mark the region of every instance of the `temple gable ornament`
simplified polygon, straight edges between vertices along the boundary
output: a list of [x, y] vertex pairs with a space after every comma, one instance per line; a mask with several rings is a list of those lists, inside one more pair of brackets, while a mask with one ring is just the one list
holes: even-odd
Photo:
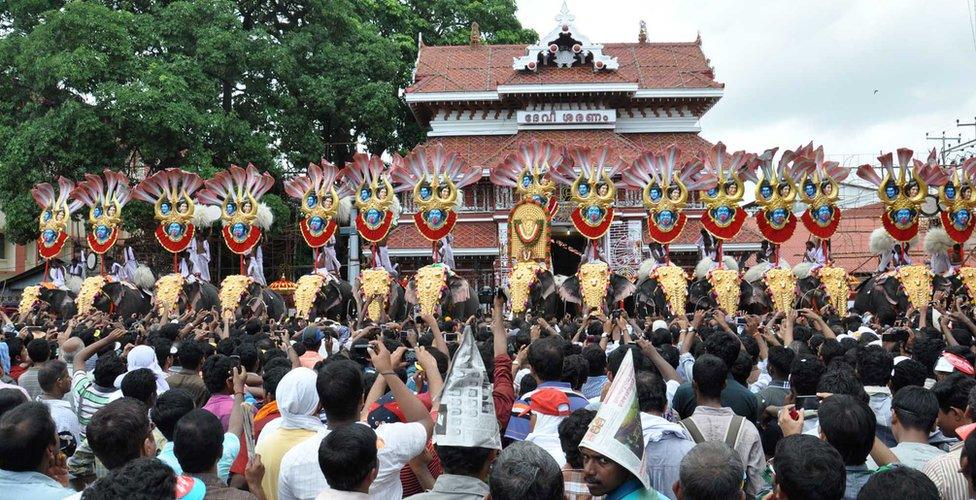
[[576, 18], [569, 11], [568, 7], [564, 1], [560, 13], [556, 17], [557, 25], [549, 34], [539, 39], [536, 44], [526, 47], [526, 55], [513, 58], [513, 69], [517, 71], [529, 71], [536, 72], [540, 64], [566, 68], [576, 65], [592, 64], [594, 72], [605, 70], [615, 70], [619, 68], [619, 64], [616, 58], [603, 54], [603, 45], [591, 42], [588, 37], [578, 32], [573, 22]]

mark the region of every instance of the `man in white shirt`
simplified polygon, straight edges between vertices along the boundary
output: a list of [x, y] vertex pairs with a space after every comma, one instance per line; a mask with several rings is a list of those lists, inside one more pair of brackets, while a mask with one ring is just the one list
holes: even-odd
[[264, 273], [263, 262], [263, 253], [261, 245], [258, 245], [252, 250], [247, 269], [247, 275], [263, 286], [267, 285]]
[[[319, 371], [316, 386], [321, 406], [327, 417], [327, 427], [289, 450], [281, 460], [277, 491], [279, 500], [312, 500], [325, 491], [331, 489], [319, 466], [318, 451], [325, 436], [334, 430], [353, 425], [364, 425], [360, 420], [363, 404], [364, 384], [362, 368], [352, 360], [336, 360], [325, 364]], [[393, 499], [402, 497], [402, 485], [400, 481], [400, 470], [413, 458], [423, 452], [433, 430], [433, 423], [425, 406], [394, 373], [389, 353], [382, 343], [374, 341], [368, 352], [378, 375], [377, 384], [388, 384], [408, 423], [387, 423], [376, 428], [377, 441], [384, 445], [377, 452], [377, 475], [369, 489], [371, 499]], [[434, 366], [424, 368], [429, 373], [437, 373], [435, 360]]]
[[211, 259], [209, 244], [200, 232], [198, 232], [192, 241], [191, 239], [189, 258], [191, 265], [191, 272], [201, 280], [209, 282], [211, 278], [210, 276], [209, 263]]

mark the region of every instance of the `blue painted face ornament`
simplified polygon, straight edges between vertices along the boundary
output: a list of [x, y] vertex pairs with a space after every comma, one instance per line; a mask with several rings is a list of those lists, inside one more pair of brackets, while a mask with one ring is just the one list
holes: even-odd
[[955, 187], [951, 185], [947, 185], [945, 189], [945, 193], [946, 197], [947, 198], [951, 200], [955, 198]]
[[772, 194], [772, 188], [768, 185], [762, 185], [760, 189], [760, 194], [764, 199], [768, 199], [771, 198]]
[[899, 190], [896, 186], [892, 185], [889, 185], [885, 187], [885, 192], [886, 196], [890, 199], [893, 199], [897, 197]]
[[432, 227], [436, 228], [441, 226], [445, 220], [443, 211], [435, 208], [427, 212], [427, 221]]
[[804, 186], [804, 192], [807, 196], [813, 198], [816, 194], [816, 187], [813, 183], [808, 181]]
[[246, 237], [247, 233], [247, 226], [243, 223], [235, 223], [232, 227], [231, 232], [233, 237], [238, 240], [242, 240]]
[[46, 210], [45, 210], [43, 215], [43, 219], [45, 222], [50, 220], [53, 216], [52, 212], [50, 209]]
[[171, 222], [167, 227], [167, 234], [171, 237], [175, 239], [181, 237], [183, 234], [184, 230], [182, 225], [175, 222]]
[[649, 196], [651, 200], [655, 202], [660, 200], [662, 195], [660, 187], [654, 186], [649, 189]]
[[772, 223], [775, 227], [779, 227], [785, 224], [787, 217], [787, 211], [782, 208], [775, 208], [772, 213], [770, 219]]
[[231, 202], [228, 202], [226, 206], [225, 211], [227, 215], [231, 216], [235, 213], [237, 208], [235, 203]]
[[589, 185], [585, 183], [580, 183], [578, 187], [578, 191], [579, 195], [584, 197], [587, 196], [590, 190]]
[[522, 186], [524, 187], [528, 187], [532, 182], [532, 178], [529, 174], [525, 174], [522, 178]]
[[706, 194], [710, 197], [714, 197], [716, 196], [718, 192], [718, 188], [716, 187], [709, 189], [706, 192]]
[[100, 241], [104, 241], [108, 239], [110, 235], [111, 231], [107, 226], [103, 225], [98, 225], [95, 230], [95, 235], [96, 239]]
[[171, 211], [172, 210], [171, 206], [168, 202], [164, 202], [160, 204], [160, 213], [164, 215], [168, 215]]
[[318, 200], [316, 195], [312, 194], [311, 194], [307, 197], [306, 202], [306, 207], [311, 208], [315, 206]]
[[829, 223], [832, 218], [831, 215], [831, 210], [829, 206], [820, 206], [816, 211], [816, 220], [822, 225]]
[[430, 198], [431, 196], [431, 191], [430, 187], [426, 186], [424, 186], [420, 188], [419, 192], [421, 199], [426, 200]]
[[591, 205], [592, 206], [587, 207], [585, 217], [587, 221], [594, 225], [598, 224], [602, 220], [604, 215], [604, 211], [600, 207]]
[[658, 226], [664, 229], [670, 229], [674, 224], [674, 215], [672, 211], [668, 210], [665, 210], [658, 213], [656, 220]]
[[57, 238], [57, 232], [50, 229], [48, 229], [43, 232], [43, 238], [44, 242], [49, 244], [54, 242]]
[[954, 223], [957, 227], [961, 229], [966, 227], [969, 223], [970, 217], [970, 213], [968, 209], [963, 208], [955, 212]]
[[373, 208], [367, 211], [365, 218], [366, 223], [371, 227], [376, 227], [380, 224], [381, 220], [381, 214], [377, 209]]
[[314, 233], [319, 233], [323, 229], [325, 224], [323, 219], [318, 216], [314, 216], [310, 218], [308, 225], [310, 229]]
[[721, 223], [726, 223], [730, 221], [732, 217], [732, 212], [730, 208], [726, 206], [722, 206], [715, 209], [714, 215], [715, 219]]
[[370, 190], [367, 188], [363, 188], [360, 192], [360, 197], [361, 201], [365, 201], [369, 199], [371, 194]]
[[93, 207], [92, 213], [95, 218], [101, 217], [103, 213], [103, 209], [101, 205], [95, 205], [97, 206]]
[[900, 209], [895, 212], [894, 219], [897, 224], [902, 225], [908, 225], [912, 219], [912, 215], [911, 210], [907, 209]]

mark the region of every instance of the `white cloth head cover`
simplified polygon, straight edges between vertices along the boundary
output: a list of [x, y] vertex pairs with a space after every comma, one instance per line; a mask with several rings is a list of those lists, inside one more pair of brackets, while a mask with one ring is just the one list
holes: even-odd
[[668, 326], [666, 322], [662, 320], [654, 320], [652, 324], [652, 330], [663, 329], [668, 329]]
[[601, 454], [623, 467], [640, 480], [645, 488], [650, 488], [649, 479], [643, 459], [644, 455], [644, 440], [638, 404], [632, 352], [628, 350], [623, 361], [597, 414], [591, 423], [579, 446]]
[[132, 371], [143, 368], [148, 368], [153, 372], [156, 378], [157, 388], [157, 394], [161, 394], [169, 389], [165, 374], [158, 363], [157, 357], [153, 348], [146, 345], [141, 345], [132, 348], [126, 357], [127, 365], [127, 372], [118, 376], [115, 380], [115, 387], [120, 388], [124, 376]]
[[303, 367], [291, 369], [280, 381], [275, 392], [275, 396], [281, 417], [280, 429], [305, 429], [316, 430], [322, 427], [322, 423], [315, 414], [319, 406], [319, 399], [316, 389], [317, 374], [314, 370]]
[[461, 341], [449, 368], [442, 393], [435, 427], [433, 431], [433, 440], [435, 444], [443, 446], [476, 447], [501, 450], [501, 441], [492, 394], [492, 387], [472, 333], [466, 332], [461, 334]]

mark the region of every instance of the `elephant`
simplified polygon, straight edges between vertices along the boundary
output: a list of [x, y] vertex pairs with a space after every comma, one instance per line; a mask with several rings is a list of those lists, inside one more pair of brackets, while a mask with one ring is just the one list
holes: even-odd
[[666, 297], [664, 290], [654, 278], [645, 277], [638, 282], [635, 290], [633, 304], [631, 313], [637, 317], [654, 316], [667, 317], [669, 312]]
[[356, 307], [352, 292], [352, 286], [346, 281], [339, 278], [332, 277], [322, 281], [322, 285], [316, 294], [312, 308], [308, 316], [312, 318], [327, 318], [338, 321], [345, 321], [348, 317], [356, 315]]
[[217, 287], [211, 283], [206, 281], [199, 280], [192, 282], [185, 282], [182, 288], [182, 292], [179, 299], [179, 311], [182, 313], [192, 306], [194, 310], [199, 311], [214, 308], [219, 308], [220, 302]]
[[[535, 317], [553, 318], [559, 314], [559, 300], [557, 292], [557, 278], [547, 269], [541, 269], [535, 273], [535, 279], [525, 283], [513, 283], [510, 278], [509, 289], [509, 296], [527, 297], [527, 299], [523, 313], [528, 313]], [[528, 287], [528, 290], [514, 290], [517, 286]]]
[[57, 288], [48, 288], [42, 286], [39, 291], [39, 298], [48, 305], [48, 309], [53, 312], [60, 318], [64, 320], [71, 319], [77, 312], [77, 307], [75, 301], [76, 297], [76, 293], [71, 291]]
[[862, 281], [855, 289], [855, 296], [852, 311], [861, 314], [870, 312], [877, 318], [882, 325], [893, 325], [898, 317], [906, 313], [910, 305], [909, 300], [898, 278], [889, 274], [876, 274]]
[[258, 312], [262, 307], [266, 310], [268, 318], [272, 318], [281, 321], [287, 312], [285, 301], [281, 295], [267, 287], [257, 282], [251, 282], [244, 295], [241, 299], [236, 312], [237, 317], [241, 317], [245, 311], [244, 307], [247, 306], [251, 314]]
[[[451, 271], [446, 273], [447, 292], [441, 293], [439, 304], [441, 315], [464, 320], [479, 313], [480, 305], [477, 292], [467, 280]], [[416, 291], [416, 278], [410, 280], [405, 291], [406, 302], [411, 305], [415, 305], [419, 303]]]
[[[611, 273], [609, 279], [609, 284], [608, 289], [603, 298], [601, 306], [608, 312], [617, 309], [618, 303], [632, 296], [636, 290], [636, 286], [630, 280], [623, 276], [615, 273]], [[559, 294], [562, 299], [568, 303], [581, 304], [584, 302], [580, 288], [580, 278], [577, 276], [571, 276], [564, 281], [559, 287]]]
[[103, 312], [111, 312], [123, 318], [129, 318], [134, 314], [140, 317], [146, 315], [151, 309], [151, 296], [130, 284], [126, 282], [108, 282], [103, 285], [101, 291], [93, 302], [93, 308]]

